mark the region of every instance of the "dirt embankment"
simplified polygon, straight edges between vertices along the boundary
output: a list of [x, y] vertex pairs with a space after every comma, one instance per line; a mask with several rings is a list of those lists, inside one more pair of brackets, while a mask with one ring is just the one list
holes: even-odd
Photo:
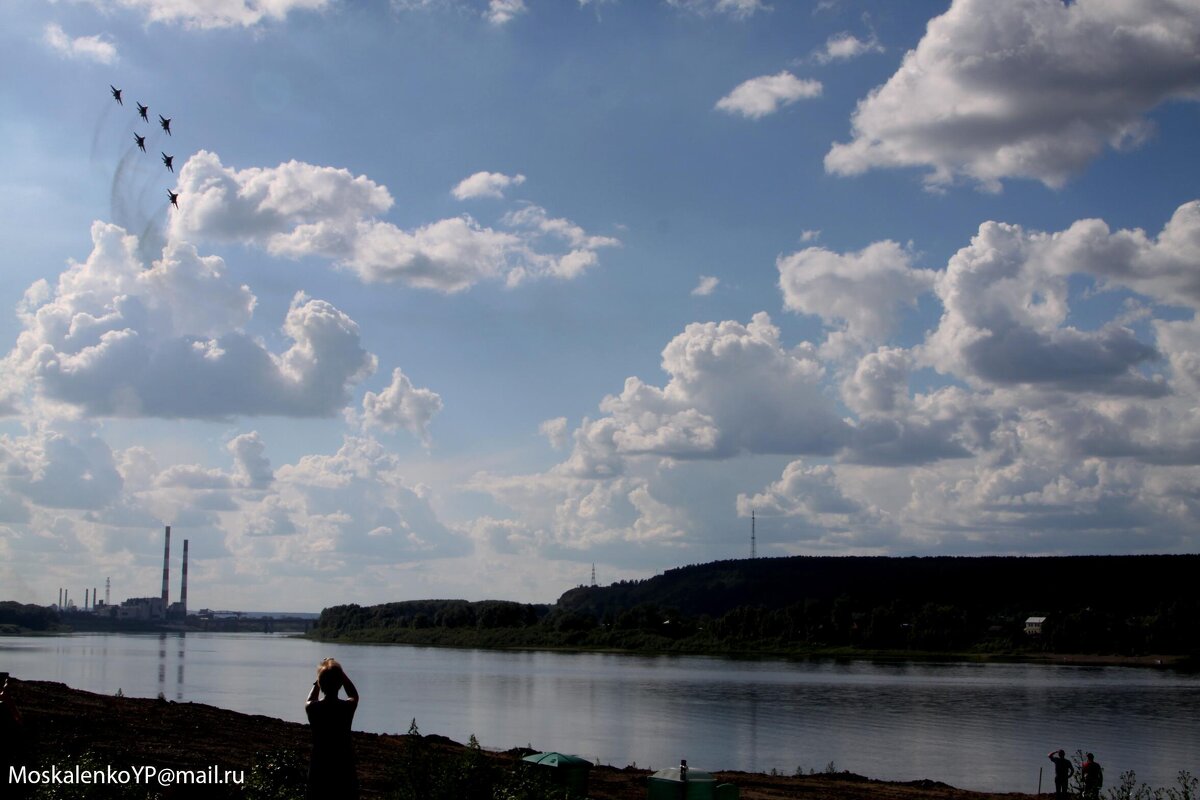
[[[251, 771], [261, 754], [292, 750], [307, 758], [311, 739], [307, 726], [264, 716], [244, 714], [201, 704], [91, 694], [56, 683], [12, 680], [9, 688], [23, 715], [22, 763], [71, 769], [85, 753], [90, 753], [92, 764], [131, 767], [145, 765], [189, 769], [217, 768]], [[739, 785], [743, 800], [777, 800], [785, 797], [824, 800], [1019, 800], [1032, 795], [969, 792], [932, 781], [889, 783], [849, 774], [790, 777], [738, 772], [718, 772], [717, 779]], [[360, 782], [365, 797], [387, 797], [392, 791], [398, 765], [406, 763], [405, 750], [413, 744], [409, 736], [354, 733]], [[646, 770], [597, 766], [591, 770], [589, 796], [595, 800], [641, 800], [647, 796]], [[423, 742], [426, 752], [461, 753], [465, 746], [437, 736], [425, 736]], [[166, 794], [170, 797], [212, 797], [211, 787], [180, 787]], [[515, 753], [488, 753], [500, 765], [509, 767], [516, 761]]]

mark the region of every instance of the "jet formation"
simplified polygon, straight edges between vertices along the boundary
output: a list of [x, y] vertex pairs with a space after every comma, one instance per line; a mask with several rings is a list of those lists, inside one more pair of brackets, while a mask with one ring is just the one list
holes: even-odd
[[[149, 122], [149, 106], [136, 101], [138, 115], [143, 122]], [[171, 119], [159, 114], [158, 118], [161, 129], [168, 135], [173, 135], [171, 129]], [[112, 97], [118, 104], [123, 106], [123, 90], [110, 84], [109, 88]], [[136, 145], [143, 153], [147, 152], [146, 145], [146, 135], [140, 135], [134, 131], [134, 137]], [[173, 162], [174, 156], [161, 152], [162, 162], [169, 172], [174, 173]], [[168, 190], [170, 204], [178, 210], [178, 203], [179, 193]]]

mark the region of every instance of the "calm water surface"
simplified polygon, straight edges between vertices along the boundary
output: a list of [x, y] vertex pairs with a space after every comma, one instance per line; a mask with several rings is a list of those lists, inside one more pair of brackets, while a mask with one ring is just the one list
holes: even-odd
[[0, 668], [19, 678], [59, 681], [92, 692], [167, 697], [304, 722], [302, 706], [319, 659], [330, 654], [344, 663], [364, 698], [354, 723], [357, 730], [404, 733], [414, 717], [422, 733], [437, 733], [464, 742], [473, 732], [485, 747], [503, 749], [519, 745], [576, 753], [600, 763], [660, 768], [686, 757], [694, 768], [760, 771], [824, 768], [828, 763], [876, 778], [902, 780], [929, 778], [972, 789], [1033, 792], [1044, 766], [1043, 789], [1053, 787], [1047, 752], [1056, 748], [1093, 750], [1104, 767], [1110, 787], [1127, 768], [1154, 785], [1172, 785], [1180, 768], [1200, 775], [1200, 676], [1146, 669], [1034, 665], [735, 660], [713, 658], [510, 652], [383, 646], [321, 644], [281, 636], [193, 633], [0, 638]]

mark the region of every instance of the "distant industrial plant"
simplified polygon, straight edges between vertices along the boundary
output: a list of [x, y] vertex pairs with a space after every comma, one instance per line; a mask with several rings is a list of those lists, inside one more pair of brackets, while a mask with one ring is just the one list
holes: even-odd
[[103, 600], [98, 599], [98, 589], [85, 590], [83, 607], [76, 606], [69, 596], [68, 590], [60, 588], [57, 608], [60, 612], [91, 615], [98, 618], [127, 621], [152, 622], [185, 621], [187, 616], [188, 570], [188, 539], [183, 540], [182, 571], [182, 582], [179, 601], [172, 604], [169, 599], [169, 572], [171, 527], [167, 525], [165, 531], [161, 595], [150, 597], [133, 597], [125, 600], [118, 605], [112, 605], [110, 600], [111, 580], [106, 578], [105, 596]]

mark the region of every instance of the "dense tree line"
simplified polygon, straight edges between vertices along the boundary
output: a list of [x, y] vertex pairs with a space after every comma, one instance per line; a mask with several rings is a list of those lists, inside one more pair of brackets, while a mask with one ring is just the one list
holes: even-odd
[[[324, 610], [313, 633], [320, 638], [479, 646], [600, 648], [702, 652], [815, 652], [835, 650], [1007, 653], [1060, 652], [1125, 655], [1156, 654], [1200, 655], [1200, 587], [1191, 579], [1200, 564], [1197, 556], [1014, 558], [796, 558], [725, 562], [676, 569], [649, 580], [570, 590], [553, 606], [490, 601], [471, 603], [460, 600], [414, 601], [369, 607], [340, 606]], [[1024, 622], [1030, 615], [1048, 618], [1039, 636], [1026, 634]]]
[[29, 604], [23, 604], [13, 601], [0, 601], [0, 630], [8, 629], [14, 632], [23, 630], [36, 631], [46, 631], [58, 629], [60, 620], [58, 612], [52, 608]]

